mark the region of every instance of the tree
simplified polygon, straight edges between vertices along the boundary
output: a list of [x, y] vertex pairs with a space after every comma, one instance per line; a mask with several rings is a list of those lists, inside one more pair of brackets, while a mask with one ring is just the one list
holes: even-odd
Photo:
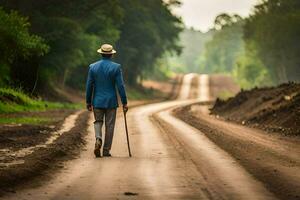
[[294, 81], [300, 80], [300, 37], [300, 2], [297, 0], [269, 0], [263, 2], [255, 7], [254, 14], [246, 20], [245, 31], [245, 38], [246, 42], [254, 42], [257, 48], [258, 56], [268, 69], [274, 82], [277, 83], [285, 82], [289, 80]]
[[238, 15], [236, 14], [232, 15], [232, 16], [226, 13], [225, 13], [218, 15], [215, 20], [214, 23], [214, 27], [216, 30], [220, 30], [226, 27], [227, 26], [231, 26], [240, 21], [242, 21], [242, 18]]
[[[29, 29], [30, 25], [27, 18], [23, 17], [14, 11], [7, 13], [0, 6], [0, 52], [1, 50], [0, 59], [0, 70], [1, 74], [0, 83], [2, 86], [9, 83], [16, 86], [23, 85], [23, 86], [32, 88], [34, 84], [34, 74], [31, 81], [26, 79], [22, 75], [22, 73], [38, 68], [38, 64], [30, 62], [31, 58], [37, 59], [45, 54], [49, 49], [42, 38], [38, 36], [29, 33]], [[21, 62], [25, 64], [19, 67], [20, 66], [16, 65]]]
[[200, 31], [194, 30], [192, 27], [191, 29], [185, 28], [183, 32], [180, 35], [180, 44], [182, 47], [182, 51], [180, 55], [181, 56], [175, 55], [167, 55], [170, 68], [173, 72], [182, 73], [191, 73], [189, 72], [199, 73], [203, 72], [199, 67], [199, 62], [198, 57], [203, 54], [207, 41], [211, 40], [213, 33], [213, 31], [208, 31], [207, 33], [203, 33]]
[[[108, 1], [100, 0], [52, 0], [44, 1], [26, 0], [22, 1], [14, 0], [0, 0], [0, 3], [8, 10], [12, 9], [17, 10], [24, 15], [28, 16], [32, 25], [31, 30], [36, 34], [44, 38], [47, 43], [51, 48], [50, 52], [38, 60], [31, 60], [42, 66], [39, 70], [36, 67], [30, 74], [39, 74], [40, 83], [40, 87], [53, 84], [64, 85], [68, 83], [75, 87], [84, 88], [84, 83], [83, 78], [86, 74], [88, 64], [98, 58], [96, 51], [100, 44], [106, 42], [115, 42], [119, 36], [118, 26], [120, 25], [122, 18], [122, 12], [117, 0]], [[18, 62], [17, 68], [22, 68], [22, 62]], [[82, 81], [81, 82], [75, 81], [74, 76]], [[105, 9], [102, 8], [105, 3]]]
[[[86, 72], [89, 64], [99, 59], [96, 49], [103, 43], [109, 43], [116, 44], [119, 54], [118, 61], [123, 64], [128, 83], [135, 86], [137, 79], [142, 77], [146, 71], [149, 72], [153, 69], [157, 59], [161, 57], [165, 51], [179, 51], [179, 47], [176, 43], [178, 35], [181, 30], [181, 21], [171, 13], [170, 7], [179, 5], [179, 1], [175, 0], [168, 1], [156, 0], [113, 0], [109, 1], [101, 0], [49, 0], [45, 1], [27, 0], [0, 0], [0, 4], [8, 11], [13, 9], [28, 17], [31, 24], [31, 31], [43, 38], [50, 47], [50, 52], [40, 59], [33, 60], [43, 67], [30, 72], [33, 74], [39, 74], [39, 86], [43, 88], [50, 85], [58, 85], [62, 86], [66, 84], [79, 88], [84, 88]], [[19, 61], [17, 67], [21, 68], [23, 63]]]
[[266, 68], [260, 59], [257, 54], [257, 48], [254, 43], [249, 43], [249, 42], [245, 44], [245, 50], [244, 54], [241, 54], [237, 59], [233, 70], [232, 73], [236, 81], [242, 88], [247, 89], [251, 88], [255, 86], [268, 86], [273, 85], [268, 68]]
[[213, 36], [211, 40], [206, 43], [206, 47], [200, 64], [200, 68], [203, 72], [212, 73], [231, 73], [235, 64], [237, 57], [242, 54], [244, 49], [243, 36], [243, 27], [244, 21], [239, 16], [235, 15], [222, 14], [217, 16], [215, 22], [215, 31]]
[[120, 38], [117, 43], [118, 55], [118, 61], [123, 64], [125, 73], [125, 78], [130, 85], [136, 85], [139, 78], [142, 79], [144, 72], [153, 70], [157, 59], [161, 58], [165, 51], [175, 51], [179, 52], [181, 48], [177, 45], [178, 35], [182, 29], [180, 20], [176, 17], [172, 15], [168, 4], [164, 4], [162, 0], [146, 0], [142, 1], [136, 0], [122, 0], [121, 4], [125, 14], [123, 23], [120, 29], [121, 33]]

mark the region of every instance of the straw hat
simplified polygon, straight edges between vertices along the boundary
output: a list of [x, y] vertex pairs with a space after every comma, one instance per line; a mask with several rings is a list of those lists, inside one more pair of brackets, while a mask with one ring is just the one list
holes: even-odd
[[108, 44], [103, 44], [100, 49], [97, 50], [98, 53], [103, 54], [115, 54], [116, 52], [113, 47], [112, 45]]

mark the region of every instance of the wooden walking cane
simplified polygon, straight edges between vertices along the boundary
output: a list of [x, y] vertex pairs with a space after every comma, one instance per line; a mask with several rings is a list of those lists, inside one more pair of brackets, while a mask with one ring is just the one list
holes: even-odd
[[129, 139], [128, 130], [127, 126], [127, 122], [126, 113], [124, 109], [123, 110], [125, 125], [126, 135], [127, 139], [127, 143], [128, 147], [129, 157], [133, 156], [131, 154]]

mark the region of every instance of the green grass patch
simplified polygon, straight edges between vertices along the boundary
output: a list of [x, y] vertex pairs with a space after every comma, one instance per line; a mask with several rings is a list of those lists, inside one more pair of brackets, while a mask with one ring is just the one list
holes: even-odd
[[0, 113], [12, 113], [16, 112], [37, 111], [43, 111], [51, 109], [78, 109], [83, 107], [83, 105], [79, 104], [60, 103], [43, 101], [39, 99], [35, 99], [31, 98], [20, 90], [13, 89], [9, 88], [0, 88]]
[[222, 90], [224, 91], [219, 92], [217, 96], [218, 98], [225, 101], [226, 100], [234, 96], [234, 94], [227, 90]]
[[160, 92], [153, 89], [141, 88], [127, 88], [127, 95], [130, 100], [151, 100], [160, 97], [162, 94]]
[[0, 118], [0, 124], [28, 124], [32, 125], [45, 124], [53, 121], [54, 120], [49, 118], [33, 117], [19, 117], [15, 118]]

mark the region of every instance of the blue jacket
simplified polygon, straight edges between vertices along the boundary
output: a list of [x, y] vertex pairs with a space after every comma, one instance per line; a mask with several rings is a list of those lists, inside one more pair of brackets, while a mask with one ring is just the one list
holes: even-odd
[[105, 109], [110, 108], [114, 108], [118, 107], [118, 102], [117, 98], [116, 89], [117, 88], [123, 105], [127, 104], [127, 100], [125, 88], [122, 73], [120, 64], [113, 62], [108, 57], [90, 65], [88, 75], [86, 87], [86, 104], [92, 104], [94, 108], [103, 108]]

